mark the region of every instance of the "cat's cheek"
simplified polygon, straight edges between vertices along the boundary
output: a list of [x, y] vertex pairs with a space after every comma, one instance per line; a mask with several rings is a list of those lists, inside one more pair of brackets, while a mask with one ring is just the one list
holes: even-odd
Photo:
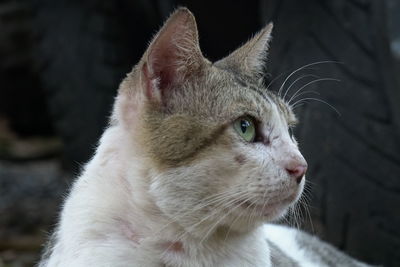
[[247, 159], [245, 155], [241, 153], [237, 153], [234, 157], [234, 161], [240, 166], [244, 165], [246, 163]]
[[175, 200], [182, 197], [177, 190], [177, 186], [175, 186], [175, 182], [170, 175], [161, 174], [159, 173], [152, 180], [149, 187], [149, 192], [155, 204], [160, 210], [163, 214], [171, 218], [176, 211], [178, 205]]
[[[205, 179], [206, 174], [200, 170], [187, 167], [181, 167], [179, 168], [174, 168], [167, 171], [155, 174], [149, 186], [149, 191], [156, 205], [160, 210], [164, 214], [171, 218], [177, 218], [177, 222], [181, 223], [189, 218], [193, 215], [193, 207], [199, 202], [198, 196], [202, 195], [200, 191], [207, 187]], [[180, 201], [183, 199], [188, 201]]]

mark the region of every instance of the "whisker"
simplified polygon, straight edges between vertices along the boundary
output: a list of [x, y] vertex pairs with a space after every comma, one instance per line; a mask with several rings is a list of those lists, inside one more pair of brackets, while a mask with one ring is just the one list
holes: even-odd
[[343, 64], [342, 62], [336, 61], [320, 61], [316, 62], [304, 65], [301, 67], [292, 72], [284, 81], [279, 89], [278, 94], [279, 97], [281, 94], [281, 92], [284, 87], [286, 83], [290, 78], [293, 75], [298, 72], [311, 66], [317, 65], [320, 64], [330, 63]]
[[[211, 205], [211, 204], [215, 205], [215, 210], [211, 213], [209, 217], [210, 217], [216, 214], [218, 206], [221, 206], [221, 204], [225, 204], [226, 199], [233, 198], [238, 195], [242, 195], [243, 193], [239, 191], [240, 192], [236, 191], [242, 186], [235, 186], [229, 190], [218, 193], [201, 200], [193, 208], [174, 217], [169, 219], [170, 221], [162, 227], [152, 234], [152, 236], [156, 236], [160, 233], [170, 225], [177, 222], [178, 220], [195, 212], [203, 208]], [[204, 203], [202, 202], [206, 199], [211, 199], [207, 202]], [[212, 198], [216, 195], [215, 199]]]
[[334, 107], [330, 104], [323, 100], [315, 98], [305, 98], [301, 99], [295, 102], [292, 106], [295, 107], [296, 105], [297, 104], [303, 102], [301, 101], [310, 100], [314, 100], [325, 104], [332, 108], [340, 117], [341, 115], [341, 113]]
[[304, 105], [306, 104], [304, 103], [300, 103], [297, 105], [292, 107], [292, 110], [296, 110], [295, 109]]
[[289, 206], [288, 211], [283, 217], [281, 217], [279, 221], [289, 226], [291, 226], [291, 222], [290, 219], [292, 211], [292, 207], [290, 207]]
[[298, 206], [297, 202], [293, 207], [293, 227], [297, 229], [298, 229], [298, 215], [299, 217], [298, 212], [298, 208], [297, 204]]
[[[200, 243], [201, 244], [218, 225], [218, 224], [230, 214], [238, 207], [239, 207], [245, 203], [249, 201], [253, 198], [255, 198], [255, 196], [250, 196], [250, 197], [244, 200], [230, 209], [230, 211], [225, 214], [214, 224], [211, 226], [209, 230], [204, 236], [201, 240]], [[246, 210], [248, 208], [247, 206]]]
[[294, 227], [295, 223], [293, 222], [295, 221], [294, 216], [294, 206], [290, 206], [288, 210], [288, 212], [286, 216], [282, 218], [284, 219], [283, 223], [291, 227]]
[[[219, 212], [220, 211], [216, 209], [221, 207], [216, 206], [214, 211], [210, 214], [204, 218], [200, 221], [190, 227], [189, 229], [193, 229], [193, 228], [212, 216]], [[229, 204], [230, 205], [238, 200], [235, 198], [233, 198], [229, 201], [221, 204], [224, 204], [220, 206], [222, 206], [222, 209], [229, 208]], [[239, 195], [243, 197], [244, 195], [245, 197], [249, 194], [248, 192], [242, 193], [244, 192], [237, 192], [239, 193], [234, 195], [234, 196]]]
[[[232, 227], [237, 220], [242, 216], [242, 214], [246, 212], [248, 207], [247, 208], [237, 215], [234, 221], [231, 223], [225, 236], [224, 243], [228, 237]], [[264, 197], [266, 193], [267, 192], [264, 192]]]
[[297, 202], [295, 205], [296, 212], [297, 214], [296, 223], [296, 227], [297, 229], [301, 229], [303, 218], [303, 216], [302, 211], [300, 207], [301, 202]]
[[321, 95], [319, 92], [311, 90], [307, 90], [307, 91], [300, 92], [299, 94], [295, 96], [293, 100], [300, 96], [308, 93], [312, 94]]
[[286, 71], [280, 74], [269, 82], [268, 86], [266, 87], [266, 91], [268, 90], [273, 83], [283, 75], [287, 73], [289, 71]]
[[320, 78], [321, 77], [316, 75], [310, 74], [305, 75], [301, 76], [298, 78], [293, 82], [292, 82], [286, 91], [283, 97], [283, 99], [285, 99], [292, 86], [296, 84], [296, 82], [297, 82], [305, 78], [310, 77], [316, 78]]
[[318, 185], [316, 183], [308, 179], [304, 180], [306, 181], [305, 186], [310, 187], [311, 186]]
[[313, 222], [310, 211], [309, 210], [307, 202], [305, 202], [304, 205], [305, 210], [309, 220], [311, 228], [313, 235], [315, 232], [315, 231], [314, 227]]
[[242, 215], [242, 214], [246, 212], [247, 209], [245, 209], [241, 211], [232, 222], [229, 227], [224, 239], [224, 241], [225, 243], [227, 239], [232, 228], [232, 227], [236, 222]]
[[[248, 209], [250, 210], [251, 209], [251, 211], [249, 216], [248, 217], [248, 221], [250, 225], [252, 222], [252, 218], [255, 217], [256, 214], [255, 213], [256, 207], [257, 209], [257, 204], [255, 200], [254, 202], [250, 202], [252, 203], [246, 208], [246, 210]], [[250, 208], [254, 205], [254, 206], [252, 209]]]
[[[194, 229], [194, 228], [202, 223], [217, 213], [215, 209], [214, 211], [203, 218], [203, 219], [196, 223], [192, 225], [187, 229], [191, 230]], [[222, 204], [222, 209], [229, 208], [229, 207], [231, 204], [236, 202], [236, 199], [231, 200], [233, 201], [229, 201], [229, 203], [222, 203], [223, 205]], [[186, 235], [190, 233], [184, 229], [184, 232], [175, 239], [175, 241], [178, 241], [182, 239]], [[227, 213], [220, 219], [217, 222], [214, 226], [219, 224], [219, 223], [231, 212]], [[234, 208], [235, 208], [241, 205], [245, 202], [246, 202], [246, 198], [245, 200], [239, 203], [238, 205], [234, 206]], [[166, 248], [163, 253], [165, 253], [170, 248], [172, 244]], [[205, 237], [211, 232], [213, 227], [207, 232], [207, 233]], [[200, 243], [205, 239], [203, 238]], [[219, 207], [217, 208], [221, 208], [221, 207]]]
[[339, 79], [331, 78], [322, 78], [318, 79], [311, 81], [308, 83], [299, 88], [293, 95], [289, 100], [288, 103], [289, 105], [290, 103], [293, 99], [294, 98], [295, 98], [297, 93], [298, 93], [303, 89], [312, 84], [320, 81], [335, 81], [340, 82], [340, 80]]

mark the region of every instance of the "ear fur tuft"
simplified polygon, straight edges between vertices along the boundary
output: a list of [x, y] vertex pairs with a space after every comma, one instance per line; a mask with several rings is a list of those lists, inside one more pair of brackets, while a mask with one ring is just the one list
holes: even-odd
[[271, 39], [271, 33], [274, 24], [270, 23], [263, 28], [263, 29], [247, 42], [236, 50], [226, 57], [216, 62], [215, 65], [222, 68], [227, 69], [239, 74], [250, 77], [256, 80], [263, 74], [265, 63], [266, 58], [268, 53], [269, 43]]

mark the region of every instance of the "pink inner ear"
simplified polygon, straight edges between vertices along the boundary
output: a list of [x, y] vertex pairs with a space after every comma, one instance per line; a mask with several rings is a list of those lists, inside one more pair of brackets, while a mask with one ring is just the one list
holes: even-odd
[[[143, 66], [143, 72], [146, 79], [146, 92], [149, 99], [159, 98], [163, 99], [167, 90], [172, 87], [176, 79], [177, 72], [173, 67], [165, 66], [161, 66], [153, 65], [153, 71], [150, 73], [146, 62]], [[168, 61], [168, 57], [167, 56], [165, 60], [159, 59], [157, 60], [163, 60], [166, 64]]]
[[152, 100], [155, 97], [162, 97], [158, 100], [162, 100], [168, 90], [177, 82], [179, 73], [178, 72], [178, 64], [180, 60], [176, 50], [179, 49], [174, 44], [170, 43], [165, 43], [164, 40], [160, 40], [156, 47], [150, 52], [149, 57], [148, 63], [145, 63], [143, 67], [143, 71], [147, 80], [147, 94]]
[[154, 96], [155, 90], [157, 86], [157, 84], [153, 84], [154, 82], [150, 76], [149, 73], [147, 65], [147, 63], [144, 63], [142, 67], [142, 70], [145, 82], [145, 87], [146, 96], [150, 99], [152, 99]]
[[147, 96], [151, 99], [161, 102], [165, 102], [165, 99], [169, 93], [169, 91], [182, 81], [197, 68], [201, 65], [202, 56], [198, 45], [197, 30], [194, 18], [188, 10], [184, 9], [180, 9], [172, 15], [149, 46], [147, 54], [147, 59], [143, 66], [143, 72], [147, 85]]
[[161, 92], [161, 94], [171, 86], [176, 81], [178, 73], [176, 69], [177, 65], [176, 61], [178, 60], [175, 54], [176, 52], [171, 49], [165, 49], [164, 53], [157, 57], [153, 67], [154, 69], [154, 74], [157, 80], [158, 88]]

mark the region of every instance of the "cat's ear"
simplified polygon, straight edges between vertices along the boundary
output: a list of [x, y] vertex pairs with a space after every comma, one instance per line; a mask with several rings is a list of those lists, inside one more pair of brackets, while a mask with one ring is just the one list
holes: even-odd
[[269, 46], [273, 25], [274, 24], [270, 23], [263, 28], [263, 29], [247, 42], [236, 50], [226, 57], [216, 62], [215, 65], [222, 68], [230, 70], [236, 73], [240, 74], [254, 78], [258, 78], [263, 72]]
[[142, 75], [147, 97], [153, 101], [162, 102], [164, 97], [168, 94], [170, 90], [177, 86], [190, 76], [196, 74], [200, 70], [204, 63], [204, 59], [200, 50], [198, 39], [198, 33], [195, 19], [191, 12], [185, 8], [179, 8], [172, 14], [150, 44], [143, 58]]

